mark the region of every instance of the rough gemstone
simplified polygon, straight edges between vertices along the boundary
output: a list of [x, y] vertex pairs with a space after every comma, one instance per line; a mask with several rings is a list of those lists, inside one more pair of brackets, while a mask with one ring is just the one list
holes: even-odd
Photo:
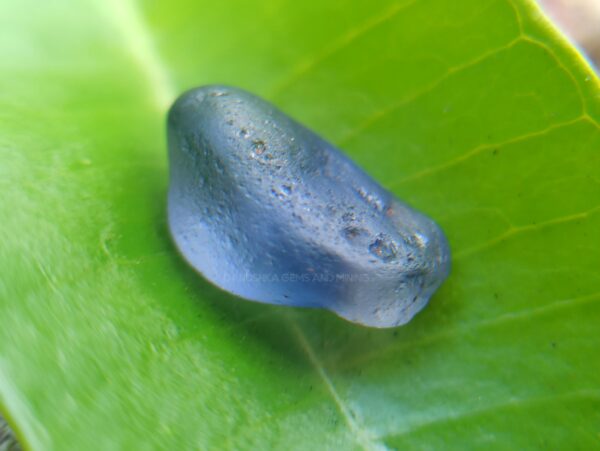
[[168, 198], [168, 217], [171, 234], [181, 254], [194, 268], [219, 287], [249, 300], [282, 305], [325, 308], [350, 321], [373, 327], [391, 327], [406, 323], [424, 306], [449, 273], [450, 254], [447, 242], [441, 230], [432, 220], [395, 198], [336, 148], [262, 99], [240, 89], [222, 86], [206, 86], [186, 92], [173, 104], [168, 117], [170, 184]]

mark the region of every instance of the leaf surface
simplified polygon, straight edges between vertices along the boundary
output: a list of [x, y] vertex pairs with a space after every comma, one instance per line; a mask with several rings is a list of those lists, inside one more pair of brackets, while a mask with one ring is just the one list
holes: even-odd
[[[413, 0], [366, 2], [272, 0], [263, 2], [123, 1], [40, 2], [8, 0], [0, 4], [0, 222], [0, 406], [28, 449], [468, 449], [585, 449], [600, 448], [600, 271], [600, 83], [589, 67], [527, 0]], [[164, 114], [170, 102], [184, 89], [208, 83], [232, 84], [259, 93], [339, 146], [386, 187], [442, 224], [453, 250], [453, 273], [425, 310], [406, 326], [395, 330], [366, 330], [327, 313], [247, 303], [215, 288], [188, 268], [171, 245], [165, 220], [167, 177]]]

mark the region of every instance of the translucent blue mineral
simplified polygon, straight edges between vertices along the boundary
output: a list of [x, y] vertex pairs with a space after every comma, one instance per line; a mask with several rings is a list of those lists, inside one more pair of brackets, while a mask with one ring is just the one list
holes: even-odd
[[265, 101], [240, 89], [222, 86], [206, 86], [184, 93], [171, 108], [168, 118], [170, 177], [168, 216], [172, 237], [184, 258], [206, 278], [223, 289], [250, 300], [281, 305], [325, 308], [350, 321], [373, 327], [391, 327], [406, 323], [424, 306], [449, 273], [450, 255], [447, 241], [435, 222], [395, 198], [336, 148]]

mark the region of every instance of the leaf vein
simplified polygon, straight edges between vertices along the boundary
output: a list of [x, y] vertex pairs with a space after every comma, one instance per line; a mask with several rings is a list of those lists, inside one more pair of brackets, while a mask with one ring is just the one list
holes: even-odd
[[453, 338], [470, 333], [478, 330], [512, 323], [513, 321], [526, 320], [549, 313], [578, 306], [596, 302], [600, 300], [600, 291], [572, 298], [557, 300], [542, 306], [506, 313], [494, 318], [475, 322], [465, 326], [443, 330], [439, 332], [425, 336], [420, 336], [413, 340], [408, 340], [400, 342], [395, 346], [390, 346], [360, 355], [356, 358], [346, 361], [343, 366], [347, 368], [352, 368], [380, 358], [390, 353], [402, 350], [407, 348], [420, 347], [446, 339]]
[[584, 220], [591, 216], [600, 210], [600, 204], [586, 211], [551, 219], [546, 221], [520, 226], [509, 227], [506, 231], [492, 239], [480, 245], [467, 249], [462, 252], [456, 253], [453, 259], [457, 261], [465, 257], [492, 247], [515, 236], [522, 234], [540, 230], [551, 226], [563, 224], [579, 220]]
[[337, 142], [338, 146], [343, 146], [350, 142], [357, 136], [396, 111], [429, 93], [453, 75], [457, 74], [476, 66], [486, 60], [501, 52], [509, 50], [522, 40], [521, 36], [518, 36], [509, 42], [501, 46], [484, 53], [462, 64], [449, 67], [440, 77], [434, 80], [422, 89], [396, 103], [393, 104], [388, 107], [374, 113], [343, 136]]
[[591, 121], [590, 117], [586, 115], [582, 115], [575, 118], [553, 124], [543, 129], [536, 131], [526, 133], [500, 142], [483, 144], [475, 147], [452, 159], [438, 165], [434, 166], [418, 171], [399, 180], [390, 185], [392, 187], [422, 179], [460, 164], [485, 151], [491, 149], [504, 147], [526, 141], [530, 139], [546, 135], [557, 129], [570, 126], [583, 121]]
[[376, 441], [374, 435], [360, 424], [340, 397], [331, 380], [302, 331], [296, 323], [291, 320], [289, 320], [299, 343], [306, 354], [310, 362], [322, 380], [338, 408], [348, 426], [354, 435], [359, 445], [366, 450], [383, 450], [387, 448], [384, 445]]
[[104, 8], [116, 27], [126, 45], [129, 53], [145, 76], [152, 94], [155, 105], [161, 112], [166, 110], [176, 95], [176, 89], [167, 69], [155, 47], [147, 26], [144, 21], [140, 12], [134, 5], [132, 0], [109, 0], [105, 2], [98, 2], [98, 6]]
[[276, 85], [270, 94], [271, 98], [275, 97], [297, 81], [308, 74], [321, 63], [337, 53], [347, 48], [350, 44], [366, 34], [376, 29], [380, 26], [389, 21], [416, 2], [416, 0], [413, 0], [406, 3], [396, 3], [379, 15], [372, 17], [360, 25], [354, 27], [330, 44], [325, 46], [323, 51], [297, 65], [285, 80]]

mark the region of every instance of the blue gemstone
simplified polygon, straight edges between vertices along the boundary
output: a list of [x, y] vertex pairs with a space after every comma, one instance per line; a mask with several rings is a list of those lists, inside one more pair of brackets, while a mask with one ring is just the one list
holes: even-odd
[[282, 305], [325, 308], [350, 321], [373, 327], [390, 327], [407, 323], [424, 305], [450, 272], [450, 254], [448, 244], [441, 230], [432, 220], [395, 198], [336, 148], [262, 99], [237, 88], [218, 86], [206, 86], [186, 92], [172, 106], [168, 119], [170, 178], [168, 213], [170, 230], [179, 251], [194, 268], [219, 287], [249, 300]]

